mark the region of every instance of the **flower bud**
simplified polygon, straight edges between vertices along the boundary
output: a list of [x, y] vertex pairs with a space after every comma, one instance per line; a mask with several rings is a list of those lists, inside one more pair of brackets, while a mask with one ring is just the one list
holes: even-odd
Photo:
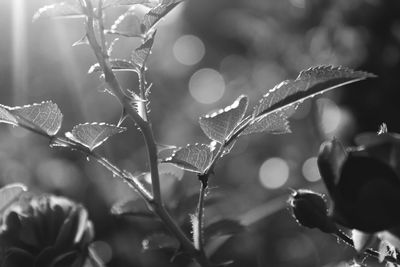
[[301, 190], [294, 191], [289, 200], [289, 203], [292, 209], [293, 215], [296, 219], [298, 223], [304, 226], [311, 228], [317, 228], [324, 232], [328, 233], [332, 233], [336, 231], [336, 226], [331, 220], [328, 216], [326, 202], [322, 195], [309, 190], [299, 189]]

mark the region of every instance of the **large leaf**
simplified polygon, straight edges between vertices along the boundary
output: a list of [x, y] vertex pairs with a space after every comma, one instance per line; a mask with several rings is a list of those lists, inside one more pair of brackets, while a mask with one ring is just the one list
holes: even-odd
[[210, 238], [214, 238], [220, 236], [237, 234], [244, 231], [247, 228], [238, 221], [229, 219], [224, 219], [213, 223], [205, 227], [205, 232], [204, 234], [205, 240], [209, 240]]
[[167, 14], [176, 6], [182, 1], [163, 1], [161, 4], [151, 9], [144, 17], [141, 24], [142, 32], [144, 34], [148, 32], [152, 29], [155, 24]]
[[79, 143], [88, 148], [92, 150], [100, 145], [113, 135], [120, 133], [126, 130], [126, 128], [113, 125], [105, 123], [87, 123], [83, 124], [75, 125], [71, 132], [68, 132], [65, 134], [67, 138]]
[[74, 18], [81, 17], [85, 16], [77, 0], [76, 4], [71, 3], [63, 2], [56, 3], [44, 6], [37, 11], [34, 15], [33, 17], [33, 21], [35, 21], [40, 18]]
[[236, 99], [233, 104], [222, 109], [216, 112], [200, 117], [199, 122], [202, 129], [205, 134], [211, 139], [216, 141], [220, 143], [224, 143], [234, 131], [234, 130], [240, 123], [244, 116], [247, 109], [248, 101], [247, 96], [242, 95]]
[[265, 132], [273, 134], [278, 134], [291, 133], [289, 123], [285, 115], [281, 112], [277, 112], [275, 113], [271, 113], [261, 117], [254, 119], [244, 130], [240, 135], [246, 135], [254, 133], [258, 133]]
[[150, 211], [149, 207], [143, 199], [133, 199], [135, 200], [130, 200], [120, 201], [114, 204], [111, 210], [112, 215], [125, 216], [129, 216], [142, 217], [153, 218], [156, 216]]
[[0, 188], [0, 215], [11, 205], [20, 198], [23, 193], [28, 190], [27, 189], [24, 185], [17, 183], [13, 184], [11, 184]]
[[131, 58], [132, 62], [136, 64], [140, 70], [141, 69], [145, 66], [148, 57], [151, 52], [154, 40], [155, 32], [153, 34], [146, 39], [147, 40], [132, 52]]
[[203, 173], [207, 170], [211, 163], [213, 158], [213, 154], [212, 150], [210, 146], [205, 144], [190, 144], [185, 147], [179, 149], [174, 152], [172, 156], [164, 160], [164, 162], [168, 162], [176, 165], [179, 167], [188, 171], [199, 173]]
[[177, 250], [179, 247], [179, 241], [175, 238], [171, 236], [164, 233], [155, 233], [145, 238], [142, 242], [142, 247], [144, 251], [150, 250], [169, 249]]
[[30, 130], [37, 131], [44, 133], [47, 135], [52, 136], [56, 134], [60, 128], [62, 123], [62, 114], [57, 105], [49, 100], [45, 102], [32, 104], [19, 107], [9, 107], [2, 105], [0, 107], [0, 122], [11, 124], [16, 126], [20, 126], [26, 128]]
[[[115, 71], [136, 71], [135, 65], [129, 61], [128, 60], [120, 59], [111, 59], [110, 62], [111, 68]], [[89, 74], [102, 71], [101, 67], [100, 67], [99, 63], [95, 63], [97, 64], [92, 65], [88, 71]]]
[[366, 72], [352, 70], [344, 67], [322, 66], [317, 66], [301, 72], [295, 80], [287, 80], [277, 85], [263, 96], [258, 105], [255, 107], [253, 115], [258, 116], [285, 109], [289, 106], [300, 103], [304, 100], [338, 87], [376, 76]]

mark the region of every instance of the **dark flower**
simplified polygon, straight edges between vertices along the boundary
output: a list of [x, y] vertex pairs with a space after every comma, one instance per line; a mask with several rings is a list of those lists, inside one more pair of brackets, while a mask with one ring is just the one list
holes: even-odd
[[4, 214], [0, 232], [0, 266], [6, 267], [83, 267], [88, 254], [88, 246], [93, 238], [93, 233], [92, 224], [88, 219], [88, 214], [84, 207], [65, 198], [47, 195], [34, 197], [27, 201], [27, 203], [21, 202], [15, 204]]
[[378, 134], [370, 134], [362, 136], [358, 140], [359, 147], [345, 149], [341, 143], [336, 139], [323, 143], [321, 147], [318, 159], [318, 167], [332, 200], [333, 206], [331, 217], [338, 223], [348, 228], [360, 230], [367, 233], [373, 233], [392, 229], [400, 226], [400, 214], [398, 211], [398, 203], [400, 203], [400, 177], [397, 171], [400, 163], [399, 158], [400, 153], [399, 146], [400, 140], [397, 135], [386, 133]]

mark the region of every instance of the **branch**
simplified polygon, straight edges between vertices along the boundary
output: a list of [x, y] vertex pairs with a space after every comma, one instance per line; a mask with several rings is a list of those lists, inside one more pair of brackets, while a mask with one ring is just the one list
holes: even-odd
[[197, 220], [198, 218], [197, 230], [195, 229], [193, 230], [198, 232], [198, 234], [193, 236], [198, 238], [197, 239], [193, 241], [197, 249], [201, 251], [201, 253], [204, 253], [204, 202], [208, 187], [208, 177], [204, 177], [201, 175], [199, 175], [199, 179], [201, 183], [201, 184], [198, 203], [197, 210]]

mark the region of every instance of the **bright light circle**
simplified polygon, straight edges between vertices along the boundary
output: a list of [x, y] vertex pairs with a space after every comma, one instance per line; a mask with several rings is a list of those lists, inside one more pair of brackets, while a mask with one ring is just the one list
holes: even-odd
[[198, 102], [204, 104], [210, 104], [215, 102], [221, 99], [224, 93], [225, 89], [225, 83], [224, 79], [220, 73], [213, 69], [208, 68], [204, 68], [195, 72], [191, 77], [189, 83], [189, 91], [192, 97]]
[[175, 41], [173, 48], [173, 53], [176, 60], [180, 63], [184, 65], [188, 65], [189, 66], [197, 64], [203, 58], [205, 54], [205, 48], [204, 44], [201, 39], [193, 35], [184, 35], [179, 38]]
[[265, 161], [261, 166], [259, 170], [259, 177], [261, 184], [265, 187], [269, 189], [277, 189], [285, 184], [289, 177], [289, 167], [286, 161], [280, 158], [276, 157], [274, 158], [270, 158]]
[[317, 158], [315, 157], [311, 157], [304, 162], [302, 168], [302, 173], [306, 180], [310, 182], [315, 182], [321, 179], [317, 164]]

